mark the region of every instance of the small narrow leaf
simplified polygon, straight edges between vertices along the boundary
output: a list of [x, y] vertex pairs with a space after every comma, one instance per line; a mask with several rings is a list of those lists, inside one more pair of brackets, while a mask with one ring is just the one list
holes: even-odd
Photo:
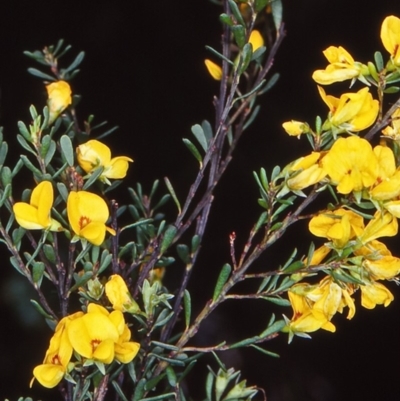
[[231, 273], [232, 267], [228, 264], [224, 264], [222, 268], [215, 287], [213, 297], [213, 301], [215, 302], [219, 296], [221, 292]]
[[182, 140], [186, 146], [190, 151], [199, 163], [200, 164], [200, 168], [202, 168], [202, 157], [200, 153], [196, 147], [189, 139], [185, 138], [182, 139]]
[[191, 130], [193, 134], [196, 138], [201, 146], [204, 150], [206, 152], [208, 148], [207, 140], [203, 130], [202, 126], [198, 124], [196, 124], [191, 127]]
[[74, 152], [71, 140], [68, 135], [62, 135], [60, 139], [60, 144], [62, 153], [69, 166], [73, 167], [74, 163]]
[[177, 228], [175, 226], [171, 225], [169, 225], [165, 232], [163, 239], [161, 243], [160, 252], [162, 254], [167, 250], [173, 241], [177, 232]]
[[177, 197], [173, 187], [170, 181], [167, 177], [164, 177], [164, 181], [175, 203], [177, 207], [179, 216], [181, 213], [181, 206], [179, 201]]
[[190, 324], [191, 314], [191, 299], [190, 294], [188, 290], [185, 290], [184, 293], [183, 304], [184, 302], [184, 308], [185, 322], [186, 328], [188, 328]]

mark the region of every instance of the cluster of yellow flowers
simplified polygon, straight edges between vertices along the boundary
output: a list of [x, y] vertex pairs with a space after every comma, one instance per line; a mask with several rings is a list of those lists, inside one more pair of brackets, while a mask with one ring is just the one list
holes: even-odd
[[[109, 209], [104, 199], [94, 193], [83, 191], [69, 191], [67, 202], [67, 213], [69, 222], [76, 239], [83, 238], [95, 245], [100, 245], [104, 240], [106, 231], [115, 236], [115, 231], [106, 225], [109, 215]], [[65, 230], [59, 222], [51, 218], [51, 212], [54, 196], [52, 183], [48, 181], [42, 181], [32, 191], [30, 203], [16, 202], [13, 207], [16, 220], [21, 227], [30, 230], [39, 229], [55, 231]], [[109, 182], [108, 178], [116, 179], [125, 177], [128, 167], [128, 163], [133, 160], [124, 156], [111, 158], [110, 148], [95, 139], [77, 147], [77, 159], [80, 166], [85, 172], [91, 174], [97, 167], [103, 167], [103, 171], [99, 178], [105, 182]]]
[[[88, 304], [86, 313], [80, 311], [61, 319], [57, 325], [44, 359], [43, 363], [34, 368], [33, 375], [44, 387], [50, 388], [54, 387], [67, 375], [74, 369], [78, 370], [83, 366], [89, 366], [94, 363], [101, 369], [101, 364], [109, 364], [115, 361], [126, 364], [134, 359], [140, 348], [140, 343], [131, 341], [131, 333], [125, 321], [119, 301], [125, 300], [125, 306], [129, 301], [130, 295], [123, 278], [115, 274], [106, 285], [106, 293], [115, 310], [110, 312], [102, 306], [92, 303]], [[74, 352], [77, 361], [71, 361]]]
[[[320, 329], [336, 331], [331, 319], [338, 312], [342, 312], [345, 307], [349, 308], [347, 318], [351, 319], [355, 313], [354, 294], [360, 289], [362, 306], [369, 309], [381, 304], [387, 306], [393, 301], [393, 295], [379, 280], [391, 280], [400, 274], [400, 259], [394, 256], [378, 238], [397, 235], [400, 212], [400, 167], [396, 166], [395, 154], [385, 141], [374, 147], [366, 140], [354, 134], [371, 126], [377, 118], [380, 106], [378, 101], [373, 99], [368, 87], [353, 93], [345, 93], [339, 98], [327, 95], [322, 87], [318, 87], [320, 95], [329, 108], [327, 120], [321, 125], [321, 130], [331, 135], [333, 145], [327, 150], [316, 151], [290, 164], [287, 169], [288, 173], [285, 184], [288, 190], [299, 191], [317, 183], [329, 184], [335, 188], [338, 194], [349, 197], [347, 203], [365, 201], [377, 210], [365, 226], [363, 216], [343, 206], [333, 210], [326, 210], [319, 213], [310, 220], [309, 229], [313, 235], [329, 240], [315, 251], [311, 261], [306, 261], [309, 266], [327, 265], [337, 260], [335, 267], [339, 268], [336, 279], [334, 266], [332, 273], [315, 284], [299, 283], [292, 286], [288, 293], [294, 316], [287, 323], [286, 331], [300, 335]], [[372, 63], [365, 65], [355, 61], [344, 48], [331, 46], [323, 52], [330, 64], [325, 69], [314, 71], [313, 78], [319, 84], [329, 84], [350, 79], [369, 84], [365, 77], [371, 75]], [[385, 48], [390, 54], [390, 59], [385, 69], [389, 71], [400, 71], [400, 19], [390, 15], [384, 20], [381, 30], [381, 38]], [[283, 124], [283, 128], [290, 135], [312, 134], [315, 138], [322, 134], [314, 134], [307, 122], [291, 121]], [[383, 130], [383, 135], [398, 141], [400, 134], [400, 108], [393, 113], [391, 125]], [[342, 133], [350, 133], [349, 137], [336, 137]]]

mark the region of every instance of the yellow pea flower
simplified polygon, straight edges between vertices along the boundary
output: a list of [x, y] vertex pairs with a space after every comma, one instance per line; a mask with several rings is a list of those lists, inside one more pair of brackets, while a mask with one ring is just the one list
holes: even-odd
[[87, 313], [71, 322], [67, 327], [68, 337], [73, 348], [77, 353], [86, 358], [108, 364], [115, 359], [123, 363], [129, 363], [136, 355], [140, 348], [140, 344], [129, 341], [132, 335], [125, 322], [122, 312], [115, 310], [110, 313], [102, 306], [91, 303], [88, 306]]
[[100, 177], [103, 182], [110, 184], [109, 179], [120, 179], [125, 177], [129, 166], [129, 162], [134, 162], [130, 157], [122, 156], [111, 158], [111, 152], [109, 147], [96, 140], [89, 140], [89, 141], [77, 147], [77, 159], [80, 166], [86, 173], [90, 173], [100, 166], [105, 167]]
[[106, 295], [115, 310], [119, 310], [123, 312], [136, 313], [140, 311], [138, 304], [134, 301], [131, 295], [123, 278], [119, 275], [116, 274], [111, 276], [109, 280], [105, 285], [105, 289]]
[[383, 135], [388, 137], [394, 140], [399, 141], [400, 139], [400, 107], [394, 111], [394, 112], [391, 117], [391, 124], [384, 129], [382, 131]]
[[264, 40], [261, 34], [258, 30], [253, 30], [250, 35], [249, 39], [249, 43], [253, 44], [252, 45], [253, 52], [254, 52], [259, 48], [263, 46], [264, 46]]
[[355, 93], [345, 93], [339, 98], [329, 95], [327, 95], [322, 87], [318, 86], [318, 89], [321, 97], [329, 108], [330, 112], [328, 116], [328, 120], [324, 125], [324, 129], [333, 128], [342, 132], [348, 131], [357, 132], [369, 127], [374, 123], [379, 111], [379, 102], [373, 98], [368, 88], [363, 88]]
[[290, 169], [291, 171], [300, 172], [292, 178], [287, 179], [287, 186], [292, 190], [300, 190], [304, 189], [321, 181], [327, 174], [325, 170], [321, 167], [319, 161], [321, 153], [317, 152], [313, 152], [309, 155], [301, 158], [294, 162]]
[[380, 36], [383, 44], [385, 48], [389, 53], [392, 61], [395, 66], [400, 66], [400, 19], [392, 15], [385, 18], [382, 24]]
[[[34, 377], [43, 386], [47, 388], [53, 388], [61, 381], [68, 369], [68, 365], [72, 355], [73, 349], [68, 337], [66, 328], [70, 322], [79, 317], [83, 316], [83, 312], [78, 312], [74, 314], [61, 319], [56, 328], [53, 337], [51, 338], [49, 348], [46, 353], [43, 364], [36, 366], [33, 371]], [[33, 381], [31, 383], [32, 386]]]
[[109, 217], [109, 211], [106, 203], [102, 198], [95, 194], [84, 191], [70, 191], [67, 201], [67, 211], [69, 222], [74, 232], [77, 236], [85, 239], [91, 243], [98, 246], [104, 241], [106, 230], [115, 236], [115, 231], [105, 225], [105, 224]]
[[343, 209], [338, 209], [334, 211], [327, 211], [319, 214], [311, 219], [309, 223], [309, 229], [312, 234], [319, 237], [327, 238], [332, 241], [335, 247], [340, 249], [346, 246], [348, 242], [363, 233], [364, 227], [363, 218], [359, 215], [351, 211]]
[[386, 280], [391, 279], [400, 274], [400, 259], [393, 256], [386, 246], [386, 245], [381, 242], [376, 240], [371, 240], [368, 244], [354, 251], [355, 255], [363, 256], [363, 266], [374, 280]]
[[397, 218], [387, 211], [383, 212], [377, 211], [374, 216], [369, 222], [365, 228], [361, 236], [360, 235], [360, 240], [365, 244], [371, 241], [381, 237], [388, 237], [395, 236], [398, 231], [398, 225]]
[[298, 121], [292, 120], [282, 124], [282, 126], [286, 132], [287, 133], [291, 136], [298, 136], [298, 137], [302, 134], [310, 132], [310, 128], [309, 128], [308, 124]]
[[293, 316], [289, 324], [289, 330], [294, 333], [306, 333], [313, 332], [322, 328], [323, 329], [331, 332], [335, 332], [336, 328], [327, 318], [322, 312], [313, 310], [313, 302], [306, 297], [305, 295], [310, 288], [313, 288], [309, 284], [303, 283], [296, 284], [288, 291], [288, 295], [293, 311]]
[[65, 81], [60, 81], [54, 82], [46, 86], [48, 94], [48, 99], [47, 103], [49, 110], [50, 117], [49, 124], [55, 121], [58, 116], [72, 103], [71, 90], [70, 85]]
[[377, 305], [383, 304], [386, 308], [394, 299], [393, 294], [382, 284], [377, 282], [373, 282], [373, 283], [360, 286], [361, 291], [362, 295], [361, 298], [361, 302], [362, 306], [368, 309], [373, 309]]
[[[114, 344], [119, 340], [119, 332], [115, 322], [110, 319], [108, 311], [104, 308], [95, 304], [88, 304], [87, 313], [71, 322], [67, 327], [68, 337], [73, 348], [77, 353], [86, 358], [108, 364], [112, 362], [114, 358]], [[111, 313], [117, 313], [122, 315], [121, 311], [115, 311]]]
[[123, 331], [119, 338], [117, 343], [115, 345], [115, 359], [124, 364], [131, 362], [137, 354], [140, 348], [140, 344], [136, 342], [130, 341], [131, 337], [131, 333], [127, 325], [125, 323]]
[[204, 62], [208, 71], [212, 78], [218, 81], [220, 81], [222, 78], [222, 69], [219, 65], [208, 59], [207, 58]]
[[30, 230], [41, 229], [55, 231], [61, 231], [62, 229], [60, 223], [53, 219], [52, 219], [50, 214], [53, 203], [53, 188], [51, 182], [47, 181], [42, 181], [33, 189], [29, 204], [24, 202], [17, 202], [13, 205], [13, 209], [16, 220], [21, 227]]
[[351, 55], [342, 47], [329, 46], [323, 53], [330, 64], [326, 68], [325, 70], [317, 70], [313, 73], [312, 77], [318, 84], [327, 85], [334, 83], [356, 78], [360, 75], [361, 67], [361, 63], [356, 63]]
[[379, 171], [379, 167], [377, 158], [370, 144], [367, 140], [354, 136], [346, 138], [339, 138], [333, 145], [326, 155], [322, 160], [322, 165], [332, 181], [332, 184], [337, 185], [337, 192], [344, 194], [348, 194], [353, 191], [360, 191], [373, 185], [376, 181]]

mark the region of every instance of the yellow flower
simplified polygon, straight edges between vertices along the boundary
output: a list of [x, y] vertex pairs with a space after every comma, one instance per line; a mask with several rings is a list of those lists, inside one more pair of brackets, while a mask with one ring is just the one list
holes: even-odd
[[378, 176], [379, 171], [377, 158], [371, 146], [367, 140], [354, 136], [346, 138], [339, 138], [334, 144], [322, 161], [323, 167], [331, 179], [333, 184], [337, 186], [337, 192], [344, 194], [348, 194], [353, 191], [361, 191], [362, 189], [367, 188], [374, 184]]
[[78, 191], [80, 192], [70, 191], [67, 201], [67, 213], [70, 224], [74, 232], [77, 236], [85, 239], [95, 245], [100, 245], [104, 240], [106, 230], [115, 236], [115, 232], [112, 228], [107, 228], [105, 224], [109, 217], [109, 211], [107, 205], [103, 199], [97, 195], [86, 191]]
[[293, 316], [289, 325], [289, 330], [294, 333], [311, 333], [316, 330], [323, 329], [328, 331], [335, 332], [336, 328], [328, 319], [324, 314], [313, 310], [313, 303], [306, 295], [314, 286], [304, 283], [294, 284], [288, 292], [289, 300], [293, 310]]
[[108, 364], [112, 362], [114, 358], [123, 363], [129, 363], [136, 355], [140, 347], [139, 343], [130, 342], [130, 332], [125, 322], [122, 312], [116, 310], [110, 313], [101, 306], [92, 303], [88, 305], [87, 313], [71, 322], [67, 327], [68, 337], [73, 348], [77, 353], [86, 358]]
[[400, 19], [392, 15], [385, 18], [382, 24], [381, 29], [381, 39], [384, 46], [386, 50], [390, 53], [393, 64], [400, 67]]
[[400, 259], [393, 256], [386, 246], [382, 242], [375, 240], [369, 241], [369, 243], [355, 251], [355, 255], [359, 255], [363, 256], [363, 266], [374, 280], [386, 280], [391, 279], [399, 274], [400, 274]]
[[136, 342], [129, 341], [131, 338], [131, 333], [127, 325], [125, 323], [123, 331], [114, 347], [115, 353], [115, 359], [122, 363], [126, 364], [132, 361], [137, 354], [140, 348], [140, 344]]
[[373, 309], [378, 304], [382, 304], [386, 307], [392, 302], [394, 298], [391, 292], [382, 284], [377, 282], [373, 282], [372, 284], [368, 284], [360, 286], [361, 292], [362, 293], [361, 302], [362, 306], [368, 309]]
[[61, 319], [56, 328], [53, 337], [51, 338], [49, 348], [46, 353], [43, 364], [36, 366], [33, 371], [34, 376], [39, 382], [43, 386], [47, 388], [53, 388], [61, 381], [68, 369], [68, 365], [72, 355], [73, 349], [68, 337], [66, 329], [69, 323], [75, 319], [83, 315], [83, 312], [79, 312]]
[[355, 306], [354, 301], [351, 297], [352, 290], [349, 288], [342, 288], [332, 280], [332, 278], [328, 276], [323, 279], [318, 285], [306, 294], [307, 298], [314, 302], [312, 308], [315, 314], [316, 311], [322, 313], [330, 321], [334, 315], [338, 312], [342, 313], [344, 307], [348, 305], [349, 309], [347, 319], [351, 319], [355, 313]]
[[377, 157], [379, 170], [378, 174], [377, 181], [370, 191], [370, 194], [373, 199], [382, 201], [396, 198], [400, 193], [400, 170], [396, 170], [396, 165], [394, 153], [389, 147], [379, 145], [374, 148], [374, 152]]
[[109, 147], [96, 140], [91, 140], [77, 147], [77, 159], [80, 166], [86, 173], [90, 173], [102, 165], [104, 169], [100, 177], [101, 180], [109, 184], [108, 179], [120, 179], [125, 177], [129, 166], [128, 162], [134, 162], [130, 157], [122, 156], [111, 158], [111, 152]]
[[394, 112], [391, 117], [391, 125], [387, 126], [386, 128], [382, 130], [383, 135], [389, 137], [394, 140], [399, 141], [400, 139], [400, 107], [399, 106]]
[[261, 34], [258, 30], [253, 30], [250, 35], [249, 39], [249, 43], [251, 43], [253, 52], [254, 52], [259, 48], [263, 46], [264, 46], [264, 40]]
[[222, 68], [218, 65], [212, 61], [208, 59], [207, 58], [204, 62], [209, 73], [212, 77], [213, 78], [218, 81], [222, 79]]
[[125, 282], [123, 278], [119, 275], [116, 274], [111, 276], [109, 280], [105, 285], [105, 290], [107, 297], [115, 310], [119, 310], [123, 312], [136, 313], [141, 310], [138, 305], [132, 298]]
[[330, 64], [326, 68], [325, 70], [316, 70], [311, 77], [319, 84], [326, 85], [336, 82], [340, 82], [349, 79], [357, 78], [360, 75], [361, 65], [355, 62], [351, 55], [342, 47], [331, 46], [322, 52]]
[[319, 237], [327, 238], [332, 241], [335, 247], [340, 249], [346, 246], [349, 241], [362, 234], [364, 227], [363, 218], [359, 215], [351, 211], [343, 209], [338, 209], [332, 212], [328, 211], [319, 214], [311, 219], [309, 223], [309, 229], [312, 234]]
[[290, 169], [291, 171], [298, 172], [294, 177], [288, 179], [287, 186], [292, 190], [301, 190], [311, 185], [313, 185], [321, 181], [327, 174], [325, 170], [320, 166], [319, 161], [321, 153], [317, 152], [312, 152], [310, 155], [303, 157], [294, 162]]
[[287, 133], [291, 136], [300, 136], [301, 134], [310, 132], [310, 130], [308, 124], [298, 121], [292, 120], [282, 124], [282, 126]]
[[330, 110], [328, 117], [328, 122], [324, 124], [324, 129], [334, 128], [342, 132], [348, 131], [357, 132], [369, 127], [374, 123], [379, 111], [379, 102], [373, 99], [368, 88], [364, 88], [355, 93], [345, 93], [339, 98], [329, 95], [327, 95], [322, 87], [318, 86], [319, 92], [324, 102], [326, 103]]
[[47, 103], [49, 110], [50, 116], [49, 125], [72, 103], [71, 93], [71, 89], [69, 85], [66, 81], [58, 81], [50, 84], [46, 86], [48, 94], [48, 99]]
[[388, 212], [383, 212], [377, 211], [374, 216], [369, 222], [365, 228], [365, 229], [359, 239], [365, 244], [380, 237], [395, 236], [398, 231], [398, 225], [397, 218]]
[[18, 202], [13, 205], [13, 210], [18, 224], [22, 227], [29, 230], [41, 229], [55, 231], [63, 230], [61, 226], [56, 220], [52, 219], [50, 214], [53, 203], [53, 188], [51, 182], [47, 181], [43, 181], [37, 185], [32, 192], [30, 202], [29, 204], [24, 202]]

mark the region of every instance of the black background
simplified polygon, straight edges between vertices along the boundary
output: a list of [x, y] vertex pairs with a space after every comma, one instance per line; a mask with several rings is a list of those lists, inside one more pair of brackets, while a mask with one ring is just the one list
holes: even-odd
[[[40, 49], [63, 38], [73, 46], [70, 57], [83, 49], [87, 54], [79, 75], [72, 83], [73, 91], [84, 96], [78, 111], [80, 122], [93, 112], [98, 122], [105, 119], [121, 128], [108, 141], [115, 155], [128, 155], [135, 158], [126, 182], [132, 186], [139, 180], [148, 191], [153, 179], [168, 176], [176, 187], [179, 197], [183, 198], [196, 172], [196, 164], [182, 143], [181, 138], [190, 136], [190, 126], [204, 119], [213, 120], [212, 97], [219, 85], [205, 72], [203, 59], [209, 56], [204, 48], [206, 44], [218, 47], [219, 37], [218, 7], [205, 0], [149, 1], [30, 1], [17, 0], [0, 5], [0, 51], [1, 123], [5, 128], [5, 139], [15, 145], [16, 120], [30, 121], [28, 106], [34, 103], [39, 110], [45, 104], [46, 94], [42, 82], [28, 75], [25, 70], [34, 63], [22, 55], [22, 51]], [[324, 115], [326, 110], [311, 79], [312, 70], [326, 66], [321, 51], [330, 45], [342, 45], [359, 61], [371, 60], [374, 50], [384, 50], [379, 39], [380, 24], [386, 15], [400, 15], [400, 6], [397, 1], [386, 0], [370, 3], [345, 0], [284, 0], [284, 19], [287, 35], [275, 61], [274, 69], [283, 77], [274, 89], [262, 98], [263, 109], [257, 121], [243, 138], [230, 168], [218, 189], [202, 258], [190, 289], [193, 297], [200, 303], [209, 297], [220, 266], [228, 260], [228, 234], [235, 230], [239, 245], [260, 211], [256, 201], [258, 194], [251, 172], [265, 166], [269, 170], [276, 164], [282, 165], [308, 151], [306, 142], [287, 137], [281, 128], [281, 122], [291, 119], [312, 121], [316, 114]], [[268, 358], [251, 351], [229, 354], [226, 360], [242, 370], [249, 383], [265, 387], [269, 401], [320, 400], [399, 400], [400, 346], [399, 289], [391, 285], [396, 300], [387, 308], [380, 306], [369, 312], [359, 307], [351, 323], [342, 316], [336, 317], [337, 333], [316, 332], [311, 340], [296, 339], [289, 347], [283, 337], [270, 343], [269, 350], [281, 353], [281, 359]], [[0, 284], [1, 319], [0, 334], [0, 399], [31, 395], [45, 399], [60, 399], [56, 391], [42, 390], [37, 383], [29, 390], [32, 368], [42, 360], [51, 333], [28, 303], [34, 294], [9, 265], [7, 253], [3, 251]], [[247, 323], [252, 319], [259, 330], [265, 327], [272, 310], [268, 304], [228, 304], [215, 314], [199, 336], [198, 343], [212, 344], [225, 337], [233, 341], [256, 332]], [[303, 226], [289, 231], [281, 246], [274, 247], [259, 263], [272, 269], [282, 262], [295, 245], [305, 252], [307, 235]], [[204, 369], [197, 369], [189, 382], [195, 400], [205, 396], [197, 386], [203, 383]], [[392, 240], [391, 245], [394, 254], [400, 255], [398, 240]], [[347, 90], [347, 84], [327, 88], [330, 92]], [[171, 277], [180, 273], [172, 270]], [[19, 148], [11, 157], [19, 154]]]

